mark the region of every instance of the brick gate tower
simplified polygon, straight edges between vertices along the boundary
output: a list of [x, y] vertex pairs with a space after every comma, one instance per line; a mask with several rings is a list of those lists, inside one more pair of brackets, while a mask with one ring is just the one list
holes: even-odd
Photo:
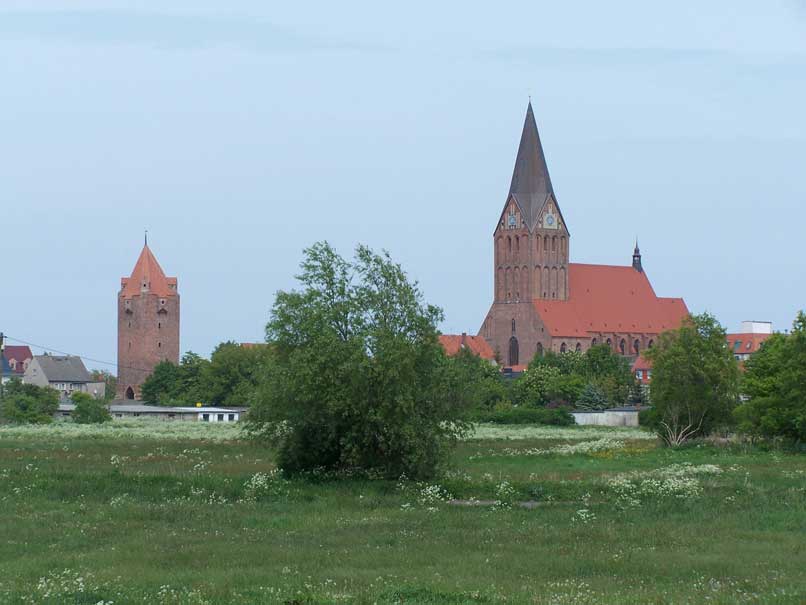
[[180, 299], [177, 289], [177, 278], [167, 277], [146, 242], [130, 277], [121, 279], [121, 289], [118, 296], [118, 372], [117, 397], [123, 399], [141, 399], [140, 387], [160, 361], [179, 362], [179, 337]]

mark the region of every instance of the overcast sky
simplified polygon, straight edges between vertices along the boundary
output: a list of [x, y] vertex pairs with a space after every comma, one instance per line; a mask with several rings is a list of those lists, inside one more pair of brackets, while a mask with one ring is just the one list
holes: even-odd
[[788, 329], [797, 310], [806, 306], [806, 264], [803, 252], [806, 209], [806, 1], [725, 1], [495, 2], [178, 2], [4, 0], [0, 11], [0, 329], [13, 337], [112, 363], [116, 357], [116, 299], [121, 277], [131, 273], [147, 228], [152, 249], [168, 275], [177, 276], [182, 300], [182, 348], [207, 355], [220, 340], [260, 341], [276, 290], [292, 288], [303, 248], [325, 238], [347, 255], [358, 242], [388, 250], [421, 285], [427, 300], [445, 308], [444, 332], [477, 332], [492, 299], [492, 231], [505, 201], [527, 102], [531, 95], [555, 191], [572, 235], [572, 262], [629, 264], [634, 240], [638, 235], [647, 272], [659, 296], [683, 296], [692, 312], [708, 310], [733, 331], [743, 319], [772, 320], [778, 329]]

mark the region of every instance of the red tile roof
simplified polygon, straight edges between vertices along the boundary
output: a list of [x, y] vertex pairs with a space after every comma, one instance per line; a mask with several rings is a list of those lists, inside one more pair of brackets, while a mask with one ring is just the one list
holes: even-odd
[[32, 352], [28, 346], [22, 345], [7, 345], [4, 350], [3, 355], [10, 365], [11, 360], [15, 360], [16, 364], [13, 370], [16, 374], [24, 374], [24, 363], [26, 360], [30, 361], [33, 357]]
[[[726, 340], [733, 355], [745, 354], [752, 354], [758, 351], [763, 343], [773, 335], [769, 334], [746, 333], [740, 333], [736, 334], [726, 334]], [[735, 343], [739, 343], [738, 347]]]
[[149, 291], [161, 297], [176, 296], [177, 279], [166, 277], [157, 260], [146, 244], [139, 257], [130, 277], [121, 279], [122, 295], [127, 298], [140, 295], [143, 284], [147, 284]]
[[483, 337], [464, 334], [462, 335], [439, 335], [439, 341], [448, 356], [452, 356], [458, 354], [463, 345], [475, 354], [484, 359], [495, 360], [495, 355], [491, 347]]
[[645, 273], [628, 266], [593, 265], [572, 263], [569, 267], [569, 297], [567, 301], [535, 300], [534, 305], [552, 337], [588, 337], [593, 333], [647, 333], [654, 334], [679, 327], [682, 321], [688, 314], [688, 310], [682, 298], [657, 298]]

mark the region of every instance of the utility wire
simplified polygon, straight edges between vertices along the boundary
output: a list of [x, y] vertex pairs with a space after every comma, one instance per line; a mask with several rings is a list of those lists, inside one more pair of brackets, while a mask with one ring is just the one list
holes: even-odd
[[51, 351], [62, 355], [79, 357], [87, 361], [115, 367], [119, 369], [126, 369], [150, 373], [153, 370], [120, 365], [110, 362], [63, 351], [29, 342], [24, 340], [12, 337], [6, 334], [5, 338], [11, 341], [47, 351]]

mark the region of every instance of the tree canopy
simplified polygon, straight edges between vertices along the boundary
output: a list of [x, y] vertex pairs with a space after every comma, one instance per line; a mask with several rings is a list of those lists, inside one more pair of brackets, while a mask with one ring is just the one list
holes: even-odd
[[628, 397], [635, 384], [628, 360], [624, 357], [615, 353], [605, 345], [594, 345], [583, 353], [572, 351], [558, 354], [553, 352], [534, 356], [526, 372], [519, 378], [514, 387], [514, 400], [521, 405], [544, 406], [549, 404], [560, 405], [575, 405], [584, 398], [585, 406], [591, 409], [601, 409], [626, 403]]
[[651, 392], [653, 411], [647, 418], [667, 444], [675, 446], [695, 436], [708, 434], [720, 426], [730, 422], [732, 412], [738, 401], [739, 372], [737, 363], [725, 342], [725, 331], [712, 315], [706, 313], [689, 317], [679, 329], [661, 334], [653, 348], [648, 350], [645, 355], [653, 365]]
[[743, 378], [742, 391], [750, 400], [739, 406], [734, 413], [740, 431], [758, 437], [780, 437], [797, 442], [806, 441], [806, 314], [799, 312], [788, 335], [776, 334], [767, 340], [760, 349], [745, 364], [746, 371]]
[[460, 431], [462, 399], [445, 355], [438, 341], [437, 323], [443, 318], [441, 309], [425, 303], [417, 284], [410, 282], [400, 265], [393, 262], [387, 253], [377, 254], [364, 246], [357, 247], [353, 261], [342, 258], [328, 243], [320, 242], [305, 250], [297, 291], [278, 293], [265, 334], [275, 351], [273, 362], [266, 365], [265, 381], [246, 421], [255, 437], [266, 439], [278, 447], [279, 465], [287, 474], [322, 469], [338, 471], [355, 467], [389, 477], [425, 478], [433, 475]]

